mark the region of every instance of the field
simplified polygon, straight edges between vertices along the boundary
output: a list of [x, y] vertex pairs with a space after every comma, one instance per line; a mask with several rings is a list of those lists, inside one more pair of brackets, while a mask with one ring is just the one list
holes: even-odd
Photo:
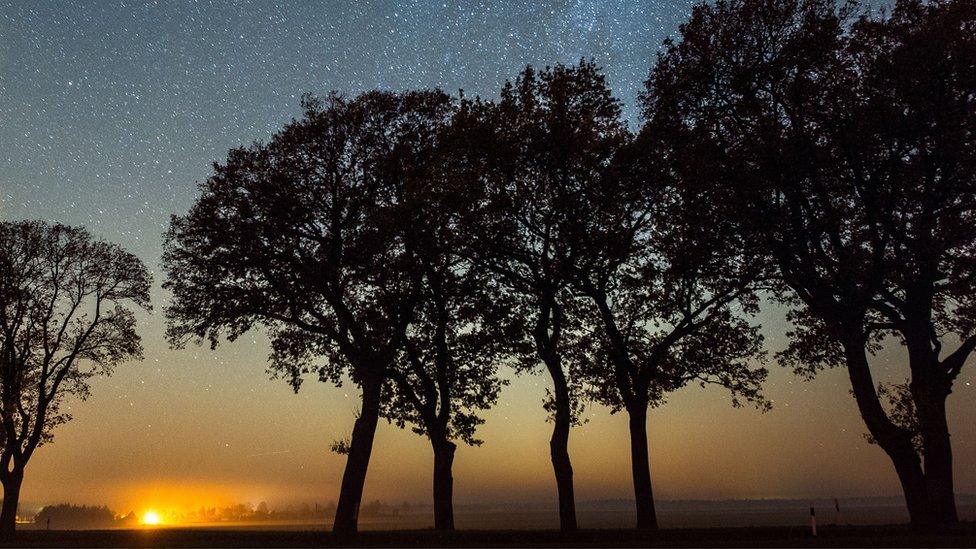
[[[831, 500], [661, 501], [659, 507], [662, 530], [654, 534], [641, 534], [631, 528], [635, 520], [632, 503], [624, 501], [584, 502], [579, 509], [580, 532], [567, 536], [558, 533], [555, 510], [528, 506], [458, 505], [456, 516], [457, 533], [433, 532], [430, 509], [418, 508], [392, 516], [360, 518], [360, 534], [354, 538], [338, 539], [328, 531], [329, 524], [319, 521], [245, 521], [131, 529], [95, 530], [49, 530], [33, 525], [23, 525], [14, 543], [5, 546], [30, 547], [324, 547], [353, 545], [367, 547], [521, 547], [700, 547], [976, 547], [976, 524], [971, 519], [976, 513], [972, 495], [961, 495], [959, 510], [965, 521], [951, 532], [940, 534], [914, 533], [907, 525], [907, 514], [896, 498], [842, 499], [843, 515], [836, 515]], [[809, 507], [816, 507], [819, 521], [818, 536], [812, 537], [809, 527]]]
[[882, 526], [828, 526], [820, 529], [816, 538], [804, 527], [786, 527], [665, 529], [655, 534], [641, 534], [631, 530], [584, 530], [569, 536], [550, 530], [463, 530], [452, 533], [440, 533], [429, 530], [383, 531], [362, 532], [354, 538], [341, 539], [321, 530], [263, 530], [228, 528], [175, 528], [111, 530], [45, 531], [37, 530], [20, 532], [16, 540], [0, 547], [321, 547], [347, 546], [378, 547], [523, 547], [818, 547], [976, 547], [976, 524], [964, 523], [952, 532], [941, 534], [917, 533], [902, 525]]

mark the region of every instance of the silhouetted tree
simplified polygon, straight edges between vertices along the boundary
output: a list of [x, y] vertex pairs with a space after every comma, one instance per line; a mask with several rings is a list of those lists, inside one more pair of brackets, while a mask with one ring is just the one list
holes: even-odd
[[272, 368], [290, 379], [297, 391], [304, 374], [315, 373], [320, 380], [339, 384], [344, 373], [362, 388], [362, 407], [351, 436], [334, 526], [335, 532], [355, 533], [364, 482], [381, 404], [383, 386], [397, 361], [408, 326], [422, 297], [422, 275], [416, 260], [416, 249], [404, 195], [408, 180], [420, 172], [415, 163], [429, 159], [437, 129], [453, 108], [449, 97], [438, 91], [400, 93], [368, 92], [350, 100], [334, 94], [324, 100], [304, 99], [304, 116], [273, 136], [269, 143], [231, 151], [227, 159], [202, 186], [202, 195], [186, 216], [173, 218], [166, 240], [164, 262], [169, 276], [165, 285], [175, 296], [168, 310], [170, 342], [179, 347], [189, 340], [208, 339], [213, 347], [223, 335], [232, 340], [257, 324], [268, 328], [272, 342]]
[[[976, 215], [976, 62], [976, 5], [969, 1], [899, 1], [888, 13], [870, 14], [851, 3], [840, 7], [828, 0], [727, 0], [697, 7], [677, 43], [668, 44], [649, 80], [643, 107], [653, 131], [670, 135], [672, 149], [686, 177], [728, 202], [727, 213], [744, 240], [753, 242], [778, 269], [780, 298], [792, 306], [791, 345], [781, 357], [803, 375], [812, 376], [823, 367], [846, 365], [857, 404], [872, 439], [890, 456], [900, 479], [913, 525], [949, 523], [957, 520], [952, 484], [952, 458], [944, 404], [964, 363], [976, 345]], [[890, 335], [902, 342], [909, 358], [911, 407], [901, 398], [892, 418], [880, 401], [868, 359]], [[904, 420], [904, 412], [917, 414], [917, 421]]]
[[484, 422], [477, 414], [495, 404], [503, 381], [497, 378], [497, 363], [508, 337], [498, 326], [497, 320], [505, 315], [504, 307], [495, 300], [496, 285], [485, 270], [474, 265], [458, 253], [465, 237], [459, 227], [458, 202], [464, 200], [452, 185], [435, 172], [431, 171], [413, 179], [405, 194], [412, 208], [409, 216], [400, 219], [409, 225], [403, 230], [413, 232], [422, 283], [421, 297], [394, 366], [390, 371], [382, 414], [402, 428], [410, 424], [414, 432], [426, 436], [431, 442], [434, 458], [433, 488], [435, 529], [446, 530], [454, 529], [452, 468], [457, 438], [473, 446], [482, 444], [475, 436], [476, 428]]
[[149, 310], [150, 273], [140, 260], [115, 245], [96, 240], [84, 229], [33, 221], [0, 222], [0, 407], [0, 481], [3, 487], [3, 505], [0, 514], [0, 536], [8, 539], [13, 536], [20, 490], [26, 465], [39, 446], [52, 440], [54, 429], [71, 418], [61, 407], [68, 397], [86, 399], [89, 394], [89, 380], [97, 375], [109, 375], [117, 364], [133, 358], [141, 358], [142, 350], [131, 305]]
[[520, 370], [534, 370], [541, 359], [554, 384], [547, 406], [555, 423], [550, 446], [558, 493], [561, 529], [576, 529], [572, 468], [568, 448], [569, 431], [577, 416], [579, 387], [572, 374], [581, 326], [569, 286], [571, 273], [581, 253], [567, 231], [575, 230], [575, 219], [586, 206], [579, 190], [592, 186], [619, 146], [627, 141], [627, 130], [620, 118], [620, 105], [612, 95], [599, 68], [583, 60], [576, 66], [558, 65], [539, 72], [527, 67], [514, 82], [506, 83], [497, 104], [480, 100], [464, 101], [454, 120], [456, 179], [464, 182], [468, 198], [465, 250], [476, 264], [492, 271], [505, 291], [502, 297], [513, 312], [508, 324], [513, 332], [522, 330], [522, 337], [514, 338], [510, 349]]
[[763, 264], [726, 228], [711, 195], [696, 193], [681, 184], [675, 173], [665, 170], [653, 143], [657, 136], [644, 135], [632, 146], [620, 150], [614, 164], [594, 186], [582, 189], [587, 205], [576, 217], [575, 248], [583, 250], [577, 261], [573, 286], [591, 302], [594, 330], [590, 343], [592, 357], [584, 363], [582, 376], [595, 399], [615, 411], [625, 410], [629, 417], [633, 479], [639, 529], [658, 528], [654, 506], [647, 440], [647, 409], [662, 404], [668, 393], [692, 383], [720, 385], [729, 389], [737, 407], [741, 398], [768, 407], [759, 390], [768, 371], [754, 365], [764, 357], [761, 334], [742, 317], [759, 311], [755, 285], [762, 278]]

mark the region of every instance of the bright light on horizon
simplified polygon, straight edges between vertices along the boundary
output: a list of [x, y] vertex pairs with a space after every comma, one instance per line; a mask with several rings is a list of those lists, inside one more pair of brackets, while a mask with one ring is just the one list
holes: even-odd
[[155, 510], [149, 510], [144, 513], [142, 520], [142, 524], [152, 526], [161, 524], [162, 521], [160, 516]]

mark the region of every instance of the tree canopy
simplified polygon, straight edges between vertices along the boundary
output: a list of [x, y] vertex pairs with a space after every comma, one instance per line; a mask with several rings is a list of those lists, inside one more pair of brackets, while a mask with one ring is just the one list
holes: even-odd
[[[690, 21], [681, 27], [681, 40], [667, 45], [651, 75], [643, 101], [650, 128], [673, 135], [669, 147], [690, 180], [724, 198], [737, 231], [775, 266], [781, 299], [792, 307], [791, 344], [780, 358], [807, 376], [827, 366], [847, 366], [854, 394], [872, 438], [892, 457], [904, 487], [914, 522], [956, 521], [951, 486], [951, 457], [944, 402], [959, 371], [976, 344], [973, 321], [974, 144], [975, 9], [971, 2], [901, 0], [889, 11], [877, 12], [853, 2], [839, 6], [832, 1], [732, 0], [697, 7]], [[910, 388], [923, 444], [917, 455], [910, 421], [894, 421], [880, 403], [868, 360], [888, 336], [903, 342], [911, 369]], [[951, 353], [943, 350], [961, 340]]]

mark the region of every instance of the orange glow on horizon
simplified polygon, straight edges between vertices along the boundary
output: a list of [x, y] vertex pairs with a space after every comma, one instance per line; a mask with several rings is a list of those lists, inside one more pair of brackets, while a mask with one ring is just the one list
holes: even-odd
[[109, 502], [123, 514], [134, 510], [141, 524], [146, 524], [144, 519], [147, 513], [152, 512], [158, 516], [161, 524], [169, 524], [180, 521], [181, 514], [197, 510], [202, 507], [221, 507], [235, 504], [244, 501], [259, 501], [264, 498], [263, 493], [271, 492], [272, 486], [248, 486], [240, 487], [215, 483], [186, 482], [170, 479], [153, 479], [153, 480], [120, 485], [116, 490], [120, 495], [117, 502]]
[[142, 524], [149, 526], [153, 526], [160, 525], [162, 521], [160, 514], [153, 510], [147, 510], [143, 515], [142, 520]]

